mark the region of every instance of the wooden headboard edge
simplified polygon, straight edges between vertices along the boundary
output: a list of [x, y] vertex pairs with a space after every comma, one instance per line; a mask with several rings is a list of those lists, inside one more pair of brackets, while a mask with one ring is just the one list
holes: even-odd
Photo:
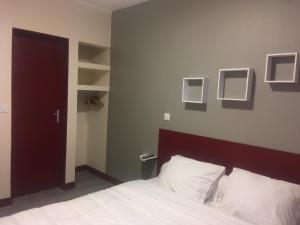
[[300, 184], [300, 155], [298, 154], [260, 147], [244, 144], [221, 140], [168, 130], [160, 129], [159, 132], [158, 157], [157, 170], [159, 173], [161, 165], [170, 159], [172, 155], [178, 154], [187, 157], [206, 162], [222, 165], [226, 167], [226, 173], [229, 174], [232, 170], [235, 167], [243, 169], [270, 177], [295, 183]]

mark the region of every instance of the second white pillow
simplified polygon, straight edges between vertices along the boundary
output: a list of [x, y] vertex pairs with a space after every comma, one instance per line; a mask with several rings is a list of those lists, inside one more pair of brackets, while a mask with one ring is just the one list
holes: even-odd
[[299, 225], [300, 217], [300, 186], [298, 185], [274, 179], [237, 168], [234, 168], [229, 177], [229, 181], [225, 192], [223, 200], [219, 206], [218, 204], [218, 209], [225, 213], [239, 218], [257, 225]]

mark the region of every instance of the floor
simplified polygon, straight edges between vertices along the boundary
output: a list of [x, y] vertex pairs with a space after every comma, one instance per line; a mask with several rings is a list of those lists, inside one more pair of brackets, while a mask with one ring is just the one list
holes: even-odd
[[86, 171], [81, 171], [76, 174], [76, 187], [73, 189], [65, 191], [59, 188], [49, 190], [34, 194], [32, 194], [13, 199], [13, 204], [9, 206], [0, 208], [0, 217], [8, 216], [15, 213], [29, 209], [35, 208], [54, 203], [65, 201], [72, 199], [91, 193], [108, 188], [112, 186], [112, 184], [107, 182], [96, 176]]

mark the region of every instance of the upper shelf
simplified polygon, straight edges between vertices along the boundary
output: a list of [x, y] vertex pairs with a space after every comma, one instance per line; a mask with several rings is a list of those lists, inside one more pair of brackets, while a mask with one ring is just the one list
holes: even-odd
[[108, 76], [110, 69], [110, 48], [82, 42], [79, 42], [78, 49], [78, 83], [77, 90], [81, 92], [109, 92], [109, 76]]
[[93, 63], [81, 62], [78, 63], [78, 68], [86, 69], [89, 70], [104, 71], [110, 71], [110, 66], [106, 65], [97, 64]]
[[109, 88], [108, 86], [104, 86], [88, 85], [78, 85], [78, 91], [89, 91], [104, 92], [109, 92]]
[[79, 42], [78, 53], [78, 61], [82, 63], [89, 63], [94, 64], [105, 65], [109, 66], [110, 64], [110, 48], [108, 47], [99, 46], [90, 44], [89, 43]]

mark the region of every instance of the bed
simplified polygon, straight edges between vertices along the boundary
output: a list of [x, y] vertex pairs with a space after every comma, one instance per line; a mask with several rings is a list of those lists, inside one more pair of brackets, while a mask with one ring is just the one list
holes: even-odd
[[[177, 194], [161, 186], [157, 177], [153, 179], [133, 181], [121, 184], [105, 190], [94, 193], [69, 201], [50, 205], [40, 208], [33, 209], [0, 219], [0, 225], [71, 225], [87, 225], [91, 224], [112, 225], [169, 225], [173, 224], [210, 225], [254, 225], [236, 217], [230, 216], [201, 203]], [[300, 155], [282, 152], [229, 142], [166, 130], [160, 130], [159, 135], [158, 158], [158, 170], [160, 170], [162, 165], [170, 159], [172, 155], [177, 154], [203, 161], [222, 165], [226, 167], [226, 173], [229, 173], [233, 167], [237, 166], [277, 178], [293, 182], [299, 184], [300, 182]], [[269, 159], [263, 163], [260, 161]]]
[[142, 225], [192, 224], [203, 225], [213, 224], [214, 225], [250, 225], [240, 220], [224, 215], [201, 204], [186, 200], [175, 194], [167, 191], [162, 188], [154, 181], [133, 181], [113, 187], [109, 189], [91, 194], [83, 197], [66, 202], [51, 205], [18, 213], [12, 216], [0, 219], [0, 225], [13, 225], [20, 224], [32, 225], [37, 224], [50, 225], [54, 224], [75, 225], [87, 225], [91, 224], [112, 225], [126, 225], [131, 224]]

